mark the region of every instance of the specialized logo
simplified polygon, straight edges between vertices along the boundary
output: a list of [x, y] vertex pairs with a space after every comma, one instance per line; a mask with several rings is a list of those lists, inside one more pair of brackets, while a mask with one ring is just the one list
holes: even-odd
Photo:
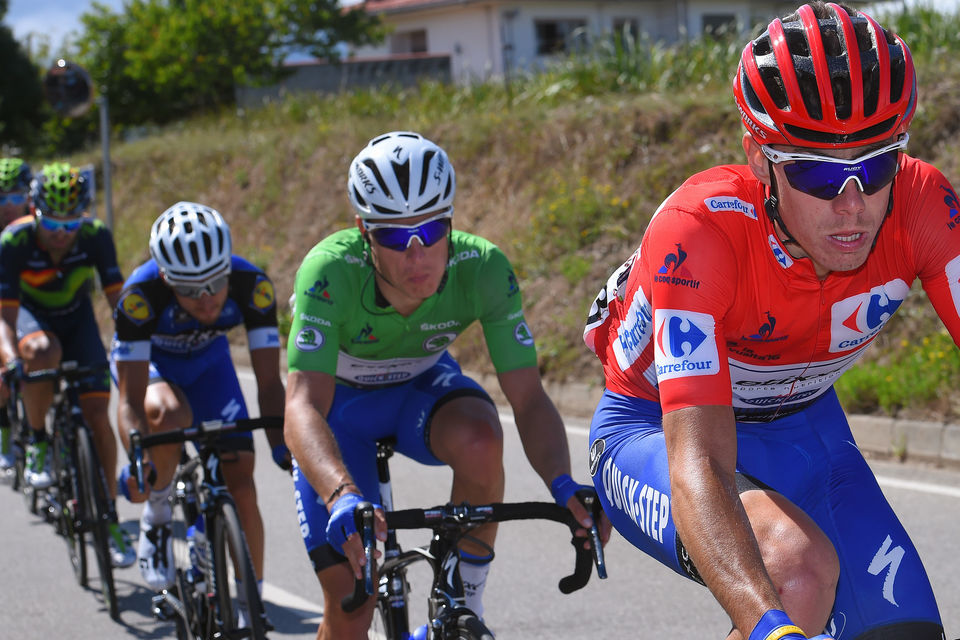
[[641, 481], [623, 473], [609, 457], [603, 466], [601, 479], [603, 490], [609, 504], [625, 513], [643, 533], [659, 543], [663, 543], [664, 531], [670, 521], [670, 499], [668, 494], [646, 484], [640, 485]]
[[945, 193], [943, 200], [948, 210], [949, 218], [947, 224], [947, 228], [951, 230], [960, 225], [960, 201], [953, 189], [945, 185], [940, 185], [940, 187]]
[[751, 219], [756, 220], [757, 216], [754, 205], [738, 198], [726, 196], [727, 197], [713, 197], [705, 199], [704, 203], [710, 211], [714, 212], [723, 211], [729, 211], [738, 212]]
[[591, 477], [594, 477], [599, 467], [599, 463], [602, 455], [605, 450], [605, 441], [602, 439], [597, 439], [592, 443], [589, 453], [589, 468]]
[[275, 292], [271, 281], [263, 277], [259, 277], [253, 289], [251, 300], [251, 306], [257, 310], [263, 312], [273, 307], [275, 303]]
[[845, 628], [846, 616], [843, 612], [835, 611], [834, 614], [828, 622], [825, 631], [832, 637], [838, 640], [840, 639]]
[[447, 348], [456, 338], [458, 334], [454, 333], [442, 333], [440, 334], [436, 334], [426, 339], [422, 344], [423, 350], [432, 353], [441, 351]]
[[768, 236], [768, 243], [773, 254], [777, 262], [785, 269], [790, 268], [793, 264], [793, 259], [782, 247], [779, 241], [773, 233]]
[[326, 290], [329, 286], [329, 280], [325, 277], [321, 280], [316, 280], [314, 284], [305, 291], [304, 294], [309, 297], [329, 304], [333, 304], [332, 295]]
[[868, 566], [867, 571], [872, 575], [877, 576], [885, 570], [885, 576], [882, 589], [883, 598], [898, 607], [893, 591], [896, 575], [906, 551], [899, 545], [892, 547], [892, 539], [888, 534], [883, 543]]
[[655, 313], [655, 357], [657, 377], [660, 382], [674, 378], [698, 375], [712, 375], [720, 372], [719, 356], [715, 340], [715, 322], [713, 317], [708, 314], [683, 310], [657, 309]]
[[231, 397], [221, 410], [220, 413], [221, 417], [224, 421], [231, 422], [235, 421], [242, 410], [243, 406], [235, 397]]
[[312, 352], [317, 350], [323, 346], [325, 339], [324, 334], [319, 330], [312, 327], [304, 327], [298, 333], [295, 339], [295, 345], [297, 349], [302, 352]]
[[904, 300], [909, 290], [909, 285], [901, 279], [894, 279], [883, 285], [872, 288], [869, 293], [855, 295], [835, 303], [831, 309], [831, 335], [830, 352], [838, 352], [850, 350], [866, 344], [879, 332]]
[[659, 269], [654, 277], [654, 281], [667, 284], [674, 285], [685, 286], [696, 289], [700, 287], [700, 281], [694, 279], [688, 268], [681, 266], [687, 257], [687, 252], [683, 250], [680, 243], [676, 243], [677, 248], [676, 252], [668, 253], [664, 258], [663, 266]]
[[534, 339], [530, 330], [525, 321], [520, 321], [514, 328], [514, 339], [520, 344], [524, 346], [534, 346]]
[[373, 328], [368, 322], [351, 341], [354, 344], [373, 344], [379, 342], [379, 339], [373, 335]]
[[154, 317], [153, 312], [149, 304], [138, 288], [126, 294], [122, 299], [120, 303], [120, 309], [125, 316], [137, 325], [141, 325], [150, 320]]

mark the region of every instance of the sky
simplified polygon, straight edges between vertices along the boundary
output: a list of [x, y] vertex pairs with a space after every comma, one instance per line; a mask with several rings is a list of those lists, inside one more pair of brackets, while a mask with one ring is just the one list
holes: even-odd
[[[46, 34], [51, 45], [55, 50], [69, 32], [81, 30], [79, 16], [92, 8], [92, 0], [10, 0], [8, 12], [2, 22], [12, 28], [15, 36], [20, 42], [25, 43], [29, 34]], [[945, 12], [954, 12], [960, 9], [960, 0], [906, 0], [907, 4], [918, 2], [929, 4]], [[118, 13], [122, 10], [124, 0], [98, 0]], [[892, 0], [881, 4], [899, 5], [904, 0]], [[349, 4], [352, 0], [345, 2], [341, 0], [341, 4]]]

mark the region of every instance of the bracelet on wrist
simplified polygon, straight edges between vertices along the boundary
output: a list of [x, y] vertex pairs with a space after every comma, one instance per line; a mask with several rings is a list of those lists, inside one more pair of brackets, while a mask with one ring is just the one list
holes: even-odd
[[326, 505], [328, 505], [339, 497], [344, 490], [350, 487], [358, 488], [354, 482], [350, 481], [347, 481], [342, 483], [332, 492], [330, 496], [325, 502]]

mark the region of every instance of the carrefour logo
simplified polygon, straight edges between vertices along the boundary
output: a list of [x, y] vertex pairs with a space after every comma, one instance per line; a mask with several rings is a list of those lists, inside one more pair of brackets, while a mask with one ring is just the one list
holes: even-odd
[[726, 196], [728, 197], [713, 197], [705, 199], [704, 203], [710, 211], [714, 212], [723, 211], [729, 211], [738, 212], [751, 219], [756, 220], [757, 216], [754, 205], [737, 198]]
[[662, 382], [673, 378], [717, 374], [720, 369], [719, 356], [715, 338], [715, 320], [711, 315], [692, 311], [668, 309], [657, 309], [654, 314], [655, 334], [655, 361], [658, 380]]
[[877, 334], [903, 302], [909, 290], [909, 285], [901, 279], [895, 279], [883, 285], [871, 288], [870, 292], [852, 296], [833, 304], [831, 308], [831, 335], [830, 352], [848, 351], [866, 344]]

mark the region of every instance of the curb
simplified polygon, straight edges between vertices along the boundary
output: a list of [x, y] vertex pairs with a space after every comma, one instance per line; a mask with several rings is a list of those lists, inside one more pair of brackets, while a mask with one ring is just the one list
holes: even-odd
[[[848, 421], [857, 444], [866, 457], [882, 458], [907, 462], [918, 462], [960, 469], [960, 424], [903, 419], [882, 416], [862, 415], [848, 415]], [[603, 393], [603, 387], [597, 384], [573, 383], [560, 383], [543, 380], [544, 389], [563, 417], [589, 421]], [[464, 371], [487, 391], [498, 405], [509, 406], [502, 392], [495, 374]], [[235, 366], [249, 366], [249, 353], [244, 346], [230, 345]], [[281, 349], [281, 371], [285, 375], [286, 352]]]
[[[861, 415], [847, 415], [848, 421], [856, 443], [866, 457], [880, 458], [910, 462], [918, 462], [960, 469], [960, 424], [902, 419], [883, 416]], [[544, 380], [544, 388], [563, 416], [589, 420], [603, 392], [602, 386], [577, 383], [552, 383]], [[495, 375], [465, 372], [483, 386], [498, 404], [508, 405]]]

